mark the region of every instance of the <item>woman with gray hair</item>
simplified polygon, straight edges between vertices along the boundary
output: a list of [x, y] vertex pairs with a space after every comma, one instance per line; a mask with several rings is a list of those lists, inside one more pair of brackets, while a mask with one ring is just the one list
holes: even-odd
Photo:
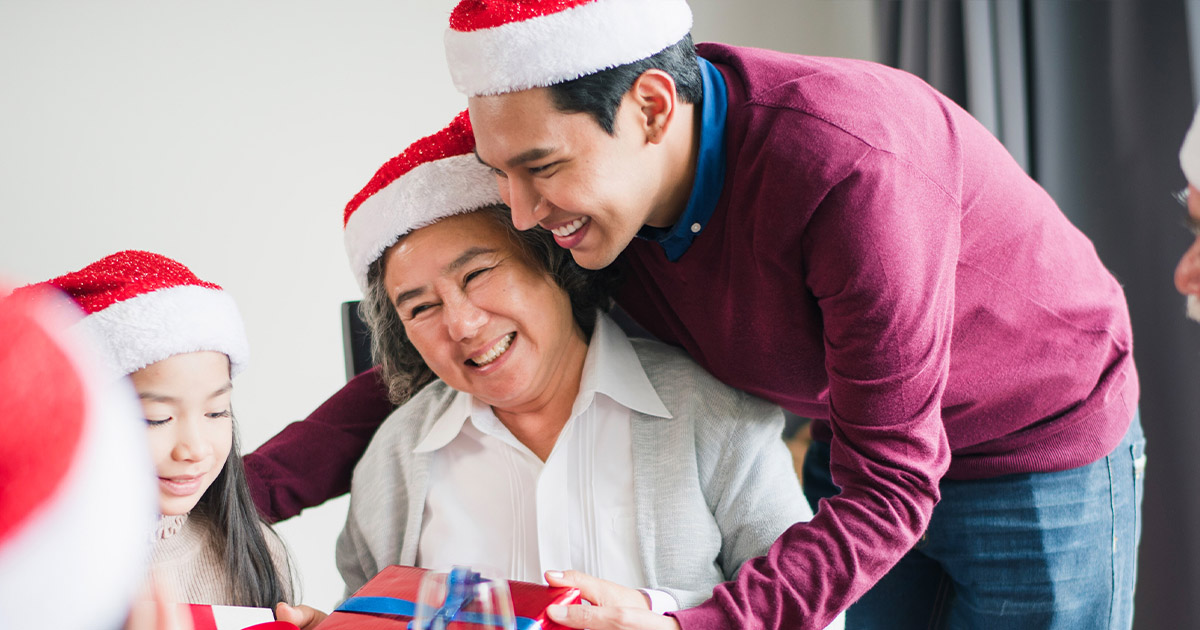
[[581, 269], [543, 230], [516, 231], [497, 195], [491, 173], [476, 160], [465, 111], [446, 130], [417, 142], [385, 165], [346, 209], [346, 242], [355, 275], [364, 290], [364, 314], [374, 334], [374, 350], [393, 398], [406, 401], [379, 429], [354, 473], [348, 519], [337, 545], [337, 562], [350, 594], [386, 566], [396, 564], [436, 568], [465, 563], [496, 568], [512, 579], [575, 586], [593, 603], [670, 611], [707, 600], [714, 585], [735, 577], [743, 561], [763, 553], [786, 528], [811, 517], [780, 434], [784, 423], [779, 408], [719, 383], [679, 350], [657, 342], [628, 338], [605, 313], [611, 276]]

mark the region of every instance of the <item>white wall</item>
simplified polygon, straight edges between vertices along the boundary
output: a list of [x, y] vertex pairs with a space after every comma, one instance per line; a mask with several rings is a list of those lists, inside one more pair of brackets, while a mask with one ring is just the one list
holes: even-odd
[[[12, 0], [0, 4], [0, 275], [13, 285], [70, 272], [119, 249], [145, 249], [171, 256], [232, 293], [243, 311], [253, 352], [251, 367], [236, 383], [235, 405], [247, 451], [305, 414], [345, 382], [338, 305], [358, 296], [341, 247], [341, 209], [382, 163], [412, 141], [441, 127], [466, 104], [449, 83], [440, 40], [452, 0], [393, 0], [208, 2]], [[816, 54], [874, 57], [869, 0], [693, 0], [696, 38]], [[328, 609], [340, 598], [341, 583], [332, 559], [333, 542], [344, 518], [346, 503], [342, 498], [279, 526], [302, 573], [305, 602]]]
[[846, 57], [877, 60], [879, 55], [874, 37], [874, 0], [688, 0], [694, 14], [693, 38], [696, 42], [715, 41], [738, 45], [758, 47], [803, 54]]

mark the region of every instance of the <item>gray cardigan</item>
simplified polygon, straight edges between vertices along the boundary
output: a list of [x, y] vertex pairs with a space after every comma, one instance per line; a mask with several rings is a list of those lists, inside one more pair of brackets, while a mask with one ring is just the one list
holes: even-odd
[[[789, 452], [780, 437], [784, 419], [777, 407], [720, 383], [679, 350], [657, 342], [630, 339], [649, 380], [673, 418], [660, 418], [632, 412], [632, 429], [636, 519], [641, 560], [648, 587], [667, 591], [685, 608], [709, 599], [713, 586], [734, 577], [744, 560], [764, 554], [777, 537], [792, 524], [812, 517], [801, 491]], [[347, 522], [337, 542], [336, 561], [350, 595], [384, 567], [392, 564], [415, 565], [428, 484], [430, 453], [412, 453], [457, 393], [439, 380], [430, 384], [392, 414], [380, 428], [354, 472]]]

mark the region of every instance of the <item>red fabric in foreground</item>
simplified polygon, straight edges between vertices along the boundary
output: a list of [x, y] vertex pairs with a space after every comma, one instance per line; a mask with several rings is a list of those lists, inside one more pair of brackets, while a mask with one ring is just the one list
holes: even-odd
[[81, 382], [74, 366], [57, 343], [38, 322], [38, 309], [51, 307], [37, 295], [0, 299], [0, 437], [0, 486], [3, 496], [0, 506], [0, 541], [4, 540], [55, 495], [69, 471], [73, 457], [79, 448], [87, 409]]

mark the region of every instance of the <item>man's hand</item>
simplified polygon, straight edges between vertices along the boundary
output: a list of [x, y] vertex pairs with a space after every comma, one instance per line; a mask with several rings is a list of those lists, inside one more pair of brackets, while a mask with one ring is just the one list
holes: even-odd
[[297, 626], [302, 630], [311, 630], [319, 624], [327, 617], [326, 613], [305, 605], [291, 606], [286, 603], [280, 602], [276, 607], [276, 620], [289, 622]]
[[597, 606], [575, 605], [571, 606], [554, 605], [547, 607], [547, 614], [554, 622], [571, 628], [595, 630], [681, 630], [678, 622], [673, 618], [642, 609]]
[[576, 571], [548, 571], [545, 576], [549, 585], [579, 588], [582, 598], [596, 605], [548, 606], [547, 613], [553, 621], [571, 628], [595, 630], [681, 630], [677, 620], [650, 611], [648, 598], [642, 592]]

